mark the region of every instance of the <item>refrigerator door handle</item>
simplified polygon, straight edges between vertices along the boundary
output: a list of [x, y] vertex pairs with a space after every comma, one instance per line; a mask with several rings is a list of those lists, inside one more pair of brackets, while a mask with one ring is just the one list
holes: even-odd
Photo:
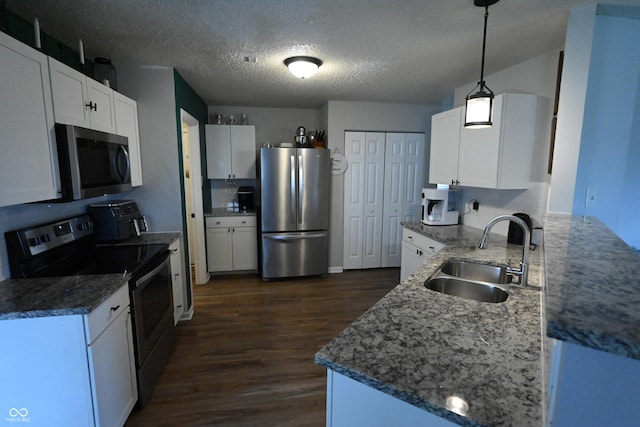
[[290, 158], [290, 224], [295, 224], [296, 213], [297, 199], [296, 185], [297, 179], [297, 171], [295, 163], [295, 155], [291, 155]]
[[302, 155], [299, 154], [298, 157], [298, 199], [298, 224], [302, 224], [303, 215], [303, 211], [304, 189], [304, 172], [303, 168]]
[[319, 238], [323, 238], [328, 234], [325, 232], [320, 232], [318, 233], [308, 233], [297, 235], [263, 235], [264, 239], [270, 240], [281, 241], [291, 241], [308, 239]]

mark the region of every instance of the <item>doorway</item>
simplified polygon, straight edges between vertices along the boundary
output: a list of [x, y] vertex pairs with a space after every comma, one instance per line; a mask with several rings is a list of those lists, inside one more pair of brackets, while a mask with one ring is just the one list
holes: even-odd
[[187, 244], [185, 249], [188, 253], [188, 259], [190, 260], [189, 271], [192, 283], [201, 284], [207, 283], [209, 279], [206, 264], [206, 255], [204, 231], [205, 230], [203, 206], [201, 162], [199, 121], [181, 108], [182, 147], [183, 159], [183, 174], [185, 215], [187, 224]]

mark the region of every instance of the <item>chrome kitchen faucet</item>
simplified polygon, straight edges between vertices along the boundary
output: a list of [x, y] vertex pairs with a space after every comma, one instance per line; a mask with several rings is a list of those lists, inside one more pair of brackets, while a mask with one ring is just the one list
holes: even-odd
[[515, 269], [509, 266], [507, 272], [514, 275], [520, 276], [520, 283], [522, 286], [526, 286], [528, 281], [528, 256], [531, 239], [531, 235], [529, 227], [525, 221], [518, 217], [511, 215], [502, 215], [492, 219], [492, 220], [488, 222], [484, 230], [482, 238], [479, 245], [479, 249], [485, 249], [486, 247], [488, 235], [493, 226], [497, 223], [503, 221], [512, 221], [519, 225], [523, 230], [524, 235], [523, 244], [523, 250], [522, 259], [520, 263], [520, 269]]

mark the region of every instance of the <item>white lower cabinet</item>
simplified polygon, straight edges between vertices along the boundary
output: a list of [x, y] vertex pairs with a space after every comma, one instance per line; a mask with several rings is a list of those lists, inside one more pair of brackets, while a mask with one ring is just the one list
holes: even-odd
[[209, 272], [222, 272], [248, 270], [257, 270], [257, 229], [255, 216], [232, 216], [230, 217], [206, 217], [207, 264]]
[[169, 248], [171, 252], [170, 259], [171, 270], [174, 308], [174, 325], [177, 324], [185, 310], [184, 298], [184, 282], [185, 280], [183, 266], [183, 259], [181, 247], [181, 239], [177, 239], [170, 244]]
[[550, 375], [547, 393], [549, 397], [547, 427], [599, 427], [603, 426], [634, 427], [639, 425], [640, 415], [640, 406], [637, 401], [640, 394], [640, 360], [622, 356], [562, 341], [552, 340]]
[[0, 320], [0, 335], [6, 344], [0, 367], [2, 382], [0, 389], [0, 401], [3, 405], [4, 418], [7, 423], [27, 423], [31, 426], [107, 427], [123, 425], [137, 401], [137, 391], [128, 284], [125, 283], [118, 291], [87, 315], [76, 315]]
[[458, 425], [422, 409], [331, 370], [327, 370], [327, 406], [326, 423], [327, 427], [413, 427], [417, 426], [434, 427], [453, 427]]
[[440, 250], [445, 246], [443, 244], [427, 237], [411, 230], [403, 228], [402, 248], [401, 265], [400, 282], [402, 282], [409, 276], [417, 271], [427, 260], [431, 258]]

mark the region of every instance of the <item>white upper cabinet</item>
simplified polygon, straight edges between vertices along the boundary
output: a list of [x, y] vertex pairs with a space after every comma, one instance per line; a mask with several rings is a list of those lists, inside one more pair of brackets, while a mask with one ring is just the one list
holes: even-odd
[[464, 107], [459, 107], [432, 116], [431, 133], [431, 141], [429, 171], [429, 182], [435, 184], [439, 183], [455, 185], [458, 178], [458, 160], [461, 128], [463, 123]]
[[69, 124], [111, 133], [116, 132], [114, 97], [114, 91], [66, 65], [52, 58], [49, 58], [49, 67], [53, 97], [55, 121], [59, 123]]
[[495, 97], [494, 102], [493, 126], [485, 129], [464, 129], [463, 124], [464, 106], [433, 116], [429, 182], [434, 183], [455, 184], [463, 186], [499, 189], [525, 189], [530, 185], [531, 177], [532, 156], [535, 143], [537, 96], [528, 94], [503, 94]]
[[55, 198], [59, 196], [59, 182], [54, 132], [54, 122], [47, 59], [45, 55], [5, 34], [0, 31], [0, 69], [2, 73], [0, 80], [0, 127], [2, 135], [2, 153], [0, 157], [0, 206], [5, 206]]
[[205, 125], [206, 139], [207, 175], [208, 179], [256, 179], [256, 174], [255, 166], [256, 162], [255, 127], [246, 125]]
[[128, 137], [129, 155], [131, 168], [131, 182], [132, 186], [139, 186], [143, 184], [142, 175], [139, 134], [137, 105], [136, 101], [129, 98], [119, 93], [114, 91], [114, 97], [116, 133]]

